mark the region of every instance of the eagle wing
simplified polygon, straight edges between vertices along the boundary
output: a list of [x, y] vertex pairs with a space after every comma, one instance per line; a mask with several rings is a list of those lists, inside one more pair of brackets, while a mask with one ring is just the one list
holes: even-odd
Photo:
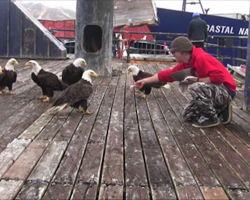
[[16, 82], [17, 77], [17, 73], [14, 71], [10, 71], [4, 70], [5, 74], [5, 79], [7, 80], [5, 80], [7, 85], [10, 84], [12, 84]]
[[152, 74], [145, 72], [144, 72], [140, 70], [138, 74], [139, 75], [133, 76], [133, 78], [135, 82], [139, 80], [153, 76]]
[[81, 78], [84, 71], [84, 69], [80, 67], [76, 67], [72, 64], [71, 64], [65, 68], [64, 69], [62, 75], [62, 80], [66, 83], [70, 85], [75, 83], [79, 81]]
[[65, 67], [62, 72], [62, 80], [66, 83], [67, 83], [66, 79], [67, 75], [68, 67]]
[[76, 83], [70, 86], [62, 92], [56, 101], [53, 106], [58, 106], [66, 103], [70, 105], [71, 105], [81, 100], [87, 100], [93, 91], [93, 89], [92, 85], [87, 83], [82, 80], [81, 80]]
[[[144, 72], [140, 70], [140, 71], [137, 76], [134, 76], [134, 81], [136, 81], [146, 78], [153, 76], [154, 75], [146, 72]], [[160, 88], [161, 87], [167, 83], [163, 82], [159, 82], [157, 83], [147, 84], [148, 87]]]
[[36, 76], [34, 72], [32, 72], [31, 75], [32, 80], [39, 86], [41, 86], [41, 84], [37, 76], [37, 74]]
[[1, 74], [0, 72], [0, 85], [2, 85], [4, 80], [5, 74], [4, 70]]
[[38, 75], [38, 79], [41, 85], [41, 86], [45, 87], [49, 87], [54, 89], [55, 90], [61, 90], [62, 86], [62, 84], [56, 75], [50, 72], [45, 72], [47, 73], [39, 74]]

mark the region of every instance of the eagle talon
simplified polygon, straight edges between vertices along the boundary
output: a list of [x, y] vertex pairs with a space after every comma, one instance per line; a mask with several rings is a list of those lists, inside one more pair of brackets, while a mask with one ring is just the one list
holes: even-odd
[[140, 97], [145, 98], [146, 98], [146, 95], [144, 94]]
[[10, 95], [14, 95], [16, 93], [12, 91], [9, 92]]
[[47, 97], [43, 95], [42, 95], [37, 98], [39, 99], [46, 99]]
[[44, 99], [43, 102], [49, 102], [50, 100], [50, 98], [48, 97]]
[[87, 110], [86, 109], [85, 114], [90, 115], [93, 113], [91, 112]]
[[0, 95], [4, 94], [2, 93], [4, 92], [0, 91]]
[[80, 113], [84, 113], [84, 110], [82, 106], [78, 106], [80, 107], [76, 110]]
[[84, 113], [84, 110], [81, 110], [80, 108], [76, 110], [78, 111], [76, 112], [83, 113]]

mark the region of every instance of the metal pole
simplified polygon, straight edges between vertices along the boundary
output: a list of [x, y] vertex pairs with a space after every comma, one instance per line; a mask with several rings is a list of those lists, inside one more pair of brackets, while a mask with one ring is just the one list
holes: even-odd
[[186, 0], [183, 0], [182, 11], [186, 11]]
[[[248, 32], [248, 39], [247, 50], [247, 54], [246, 71], [245, 80], [244, 97], [244, 110], [245, 108], [248, 112], [250, 109], [250, 35]], [[249, 21], [248, 30], [250, 30], [250, 19]]]

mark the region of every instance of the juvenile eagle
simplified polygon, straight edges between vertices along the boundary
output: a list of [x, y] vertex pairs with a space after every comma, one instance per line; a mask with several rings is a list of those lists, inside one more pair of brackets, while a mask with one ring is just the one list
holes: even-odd
[[77, 58], [74, 62], [64, 68], [62, 74], [62, 81], [67, 84], [70, 85], [71, 85], [79, 81], [81, 78], [84, 71], [84, 70], [83, 66], [87, 66], [87, 65], [86, 61], [82, 58]]
[[[130, 65], [127, 70], [127, 77], [131, 72], [133, 76], [133, 79], [135, 82], [139, 80], [153, 76], [154, 75], [149, 73], [141, 71], [137, 66], [133, 65]], [[158, 88], [163, 87], [168, 88], [168, 87], [165, 82], [157, 82], [159, 83], [154, 83], [145, 85], [139, 90], [144, 93], [142, 96], [144, 99], [146, 96], [146, 95], [150, 94], [152, 86], [154, 88]]]
[[83, 112], [85, 114], [91, 114], [91, 112], [87, 110], [87, 101], [92, 92], [93, 92], [92, 81], [91, 77], [98, 77], [98, 75], [92, 70], [88, 70], [83, 73], [83, 74], [81, 79], [76, 83], [71, 85], [61, 93], [53, 105], [53, 107], [49, 109], [49, 113], [52, 114], [60, 111], [69, 106], [73, 107], [78, 109], [79, 112]]
[[33, 60], [31, 60], [24, 65], [26, 66], [30, 66], [32, 67], [32, 71], [31, 76], [32, 80], [42, 89], [42, 96], [39, 97], [39, 99], [43, 99], [43, 102], [49, 102], [50, 100], [54, 95], [54, 91], [61, 91], [65, 89], [67, 87], [58, 79], [57, 75], [54, 74], [50, 72], [43, 70], [41, 66], [35, 61]]
[[0, 69], [0, 94], [2, 94], [6, 86], [7, 87], [8, 87], [10, 95], [11, 94], [16, 94], [12, 91], [12, 87], [13, 83], [15, 83], [17, 78], [17, 74], [14, 70], [14, 66], [15, 68], [18, 64], [17, 60], [13, 58], [12, 58], [6, 63], [5, 67]]

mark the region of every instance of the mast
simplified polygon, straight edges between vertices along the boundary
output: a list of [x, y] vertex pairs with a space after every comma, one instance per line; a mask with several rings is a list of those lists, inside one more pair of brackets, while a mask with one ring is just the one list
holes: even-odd
[[201, 0], [195, 0], [197, 1], [192, 0], [194, 1], [183, 0], [182, 11], [186, 11], [186, 5], [189, 4], [193, 5], [200, 4], [201, 8], [203, 14], [207, 14], [204, 10], [202, 5]]

